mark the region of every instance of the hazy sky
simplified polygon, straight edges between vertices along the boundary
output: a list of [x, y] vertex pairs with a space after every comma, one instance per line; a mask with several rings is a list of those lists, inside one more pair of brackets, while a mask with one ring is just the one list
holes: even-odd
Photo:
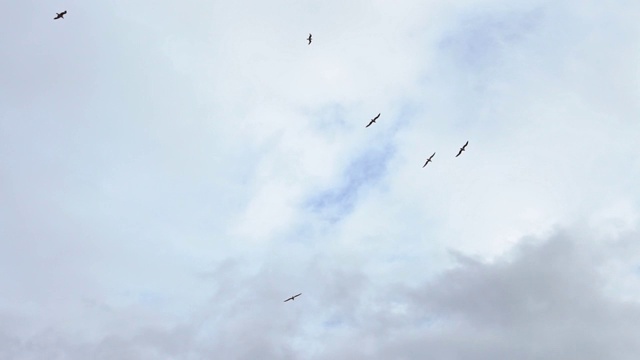
[[[640, 1], [459, 0], [193, 1], [43, 2], [28, 0], [6, 4], [0, 31], [0, 359], [549, 359], [568, 360], [637, 359], [640, 349], [640, 195]], [[364, 126], [379, 112], [382, 117], [368, 129]], [[458, 148], [468, 141], [467, 151], [455, 159]], [[282, 300], [301, 291], [302, 296], [285, 304]], [[64, 20], [52, 20], [62, 10], [69, 11]], [[422, 169], [425, 159], [435, 151], [434, 161]]]

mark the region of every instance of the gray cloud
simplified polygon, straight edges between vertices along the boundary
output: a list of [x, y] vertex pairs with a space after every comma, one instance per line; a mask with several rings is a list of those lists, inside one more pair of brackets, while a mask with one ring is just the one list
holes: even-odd
[[[638, 135], [639, 32], [637, 2], [563, 1], [364, 1], [184, 2], [174, 3], [139, 1], [94, 4], [72, 1], [65, 22], [50, 19], [56, 10], [27, 1], [9, 5], [1, 34], [0, 110], [0, 358], [22, 359], [269, 358], [474, 358], [492, 357], [537, 358], [626, 358], [638, 348], [628, 339], [636, 332], [639, 258], [633, 244], [640, 218], [640, 158], [634, 155]], [[365, 131], [365, 122], [380, 111], [382, 121]], [[471, 141], [465, 156], [453, 157], [464, 141]], [[297, 291], [304, 296], [285, 305], [281, 301]], [[423, 170], [424, 157], [436, 151], [435, 161]], [[556, 232], [555, 227], [589, 230]], [[313, 47], [303, 40], [313, 31]]]
[[[375, 358], [414, 359], [429, 357], [440, 359], [489, 359], [493, 358], [552, 359], [632, 359], [639, 349], [634, 335], [639, 331], [640, 305], [636, 302], [626, 302], [606, 292], [605, 284], [617, 280], [602, 275], [601, 271], [606, 264], [617, 259], [617, 254], [593, 243], [593, 239], [570, 233], [559, 233], [542, 242], [526, 241], [515, 248], [513, 253], [488, 263], [460, 256], [459, 266], [440, 275], [420, 288], [411, 288], [392, 298], [405, 304], [402, 315], [390, 315], [392, 307], [387, 303], [386, 310], [369, 314], [360, 331], [326, 358], [349, 358], [371, 356]], [[349, 341], [372, 344], [369, 349], [349, 345]], [[377, 334], [372, 332], [380, 322], [384, 330]], [[638, 246], [626, 243], [626, 251], [634, 251]], [[627, 239], [635, 239], [638, 233], [632, 233]], [[637, 291], [638, 279], [634, 279]]]
[[416, 286], [409, 286], [398, 283], [381, 285], [351, 267], [320, 258], [302, 271], [302, 276], [315, 279], [306, 283], [302, 296], [292, 303], [283, 304], [281, 299], [289, 295], [282, 281], [287, 277], [278, 266], [266, 265], [257, 273], [249, 274], [241, 270], [242, 261], [227, 264], [206, 276], [203, 280], [217, 284], [216, 295], [194, 312], [190, 322], [163, 325], [141, 322], [131, 331], [118, 331], [116, 326], [96, 342], [87, 341], [77, 342], [70, 336], [63, 336], [52, 328], [21, 340], [6, 331], [20, 323], [14, 320], [3, 322], [2, 356], [27, 359], [48, 356], [63, 359], [97, 358], [148, 359], [155, 357], [186, 359], [201, 359], [213, 357], [248, 359], [258, 357], [268, 359], [296, 358], [343, 359], [367, 357], [378, 359], [419, 359], [427, 357], [442, 359], [489, 359], [499, 357], [530, 359], [633, 359], [639, 350], [635, 335], [640, 329], [640, 304], [623, 300], [607, 291], [607, 284], [618, 281], [602, 269], [619, 259], [620, 252], [637, 251], [637, 231], [611, 240], [613, 247], [604, 247], [601, 241], [574, 231], [562, 231], [544, 239], [527, 238], [510, 252], [490, 262], [481, 261], [456, 253], [458, 265]]

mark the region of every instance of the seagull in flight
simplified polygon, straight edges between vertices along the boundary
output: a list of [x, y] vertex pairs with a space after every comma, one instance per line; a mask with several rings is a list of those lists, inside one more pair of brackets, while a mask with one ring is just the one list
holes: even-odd
[[308, 42], [308, 45], [310, 45], [312, 41], [312, 35], [313, 34], [309, 33], [309, 37], [307, 38]]
[[289, 298], [284, 301], [285, 302], [292, 300], [296, 300], [294, 299], [302, 294], [300, 293], [298, 294], [293, 296]]
[[462, 152], [465, 151], [466, 146], [468, 145], [469, 141], [468, 141], [462, 146], [464, 147], [461, 147], [457, 155], [456, 156], [457, 158], [460, 154], [461, 155]]
[[56, 17], [54, 17], [54, 20], [62, 18], [63, 19], [64, 19], [64, 15], [68, 13], [67, 12], [66, 10], [60, 13], [56, 13]]
[[433, 157], [434, 157], [436, 153], [435, 152], [428, 158], [423, 166], [423, 168], [430, 162], [431, 162]]
[[372, 119], [371, 119], [369, 124], [365, 126], [368, 127], [374, 123], [375, 123], [378, 118], [379, 118], [381, 114], [380, 113], [378, 114]]

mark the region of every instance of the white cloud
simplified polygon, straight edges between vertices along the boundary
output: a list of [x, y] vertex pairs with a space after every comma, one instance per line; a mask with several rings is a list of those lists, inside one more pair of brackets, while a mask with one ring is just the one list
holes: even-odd
[[[609, 358], [625, 358], [637, 348], [622, 334], [637, 313], [637, 262], [628, 239], [637, 232], [640, 197], [636, 185], [640, 164], [634, 148], [638, 132], [638, 6], [634, 3], [491, 1], [474, 2], [421, 1], [233, 2], [162, 4], [139, 1], [104, 5], [70, 4], [65, 21], [49, 21], [50, 14], [27, 4], [16, 4], [6, 26], [17, 30], [0, 35], [7, 65], [0, 70], [0, 132], [0, 292], [0, 316], [8, 320], [0, 333], [0, 347], [9, 358], [201, 358], [210, 354], [228, 354], [232, 358], [289, 358], [392, 357], [419, 358], [428, 351], [445, 357], [472, 358], [509, 354], [519, 358], [589, 358], [545, 336], [546, 328], [566, 323], [576, 327], [557, 329], [558, 340], [586, 342], [592, 356], [611, 350]], [[576, 331], [581, 308], [572, 309], [567, 284], [581, 281], [572, 264], [600, 283], [575, 285], [598, 308], [583, 330]], [[534, 292], [521, 283], [537, 272], [543, 274], [536, 287], [555, 286], [553, 293]], [[527, 298], [557, 307], [554, 317], [529, 307]], [[461, 252], [478, 259], [455, 265], [448, 251]], [[608, 254], [592, 270], [583, 252]], [[281, 299], [302, 290], [301, 300], [283, 307]], [[553, 237], [558, 228], [576, 229], [587, 226], [589, 237], [575, 230]], [[607, 332], [602, 341], [588, 342], [598, 326]], [[540, 342], [539, 350], [526, 346], [527, 331]], [[496, 303], [480, 284], [503, 293]], [[467, 152], [455, 159], [456, 150], [468, 139]], [[479, 309], [467, 300], [486, 295]], [[368, 129], [364, 125], [379, 112], [382, 118]], [[425, 158], [435, 151], [434, 162], [421, 169]], [[463, 281], [457, 289], [447, 282], [451, 276]], [[553, 273], [547, 273], [546, 260], [556, 261]], [[510, 308], [514, 315], [506, 320], [499, 311]], [[539, 322], [528, 327], [531, 314], [540, 315]], [[533, 238], [534, 245], [521, 246], [522, 238]], [[315, 37], [311, 46], [304, 40], [310, 31]], [[489, 332], [478, 324], [494, 322]]]

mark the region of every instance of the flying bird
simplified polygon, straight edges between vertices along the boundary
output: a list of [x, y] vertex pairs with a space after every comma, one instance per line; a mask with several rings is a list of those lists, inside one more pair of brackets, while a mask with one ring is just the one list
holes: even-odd
[[423, 166], [423, 168], [430, 162], [431, 162], [433, 157], [434, 157], [436, 153], [435, 152], [428, 158]]
[[56, 17], [54, 17], [54, 20], [62, 18], [63, 19], [64, 19], [64, 15], [68, 13], [67, 12], [66, 10], [60, 13], [56, 13]]
[[294, 299], [302, 294], [300, 293], [298, 294], [293, 296], [289, 298], [284, 301], [285, 302], [292, 300], [296, 300]]
[[371, 119], [369, 124], [365, 126], [368, 127], [374, 123], [375, 123], [378, 118], [379, 118], [381, 114], [380, 113], [378, 114], [372, 119]]
[[310, 45], [312, 41], [312, 35], [313, 34], [309, 33], [309, 37], [307, 38], [308, 42], [308, 45]]
[[468, 145], [469, 141], [468, 141], [462, 146], [464, 147], [461, 147], [457, 155], [456, 156], [457, 158], [460, 154], [461, 155], [462, 152], [465, 151], [466, 146]]

